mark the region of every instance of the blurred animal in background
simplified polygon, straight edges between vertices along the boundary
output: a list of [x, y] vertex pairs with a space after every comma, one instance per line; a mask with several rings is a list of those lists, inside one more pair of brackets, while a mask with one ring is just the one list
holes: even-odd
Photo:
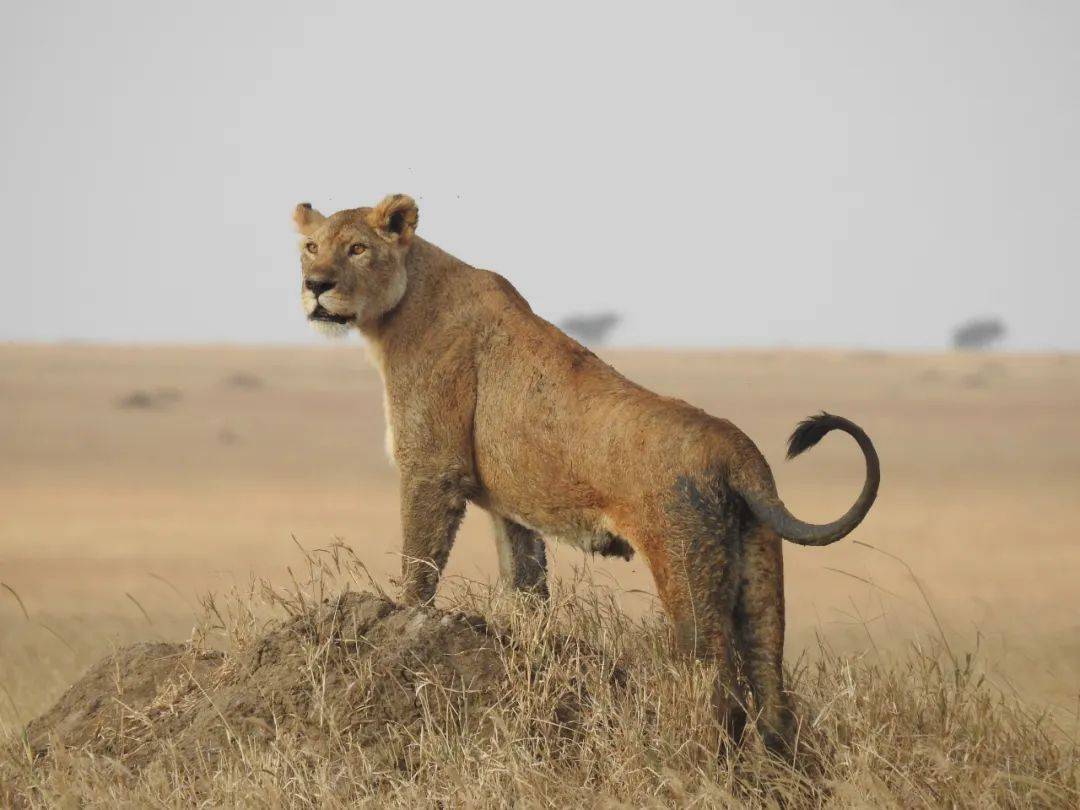
[[604, 344], [612, 330], [620, 323], [621, 317], [618, 313], [610, 312], [578, 314], [568, 316], [557, 325], [572, 337], [586, 345], [596, 346]]
[[954, 329], [952, 339], [953, 347], [958, 350], [985, 350], [1000, 342], [1007, 333], [1007, 329], [1002, 319], [995, 317], [970, 319]]

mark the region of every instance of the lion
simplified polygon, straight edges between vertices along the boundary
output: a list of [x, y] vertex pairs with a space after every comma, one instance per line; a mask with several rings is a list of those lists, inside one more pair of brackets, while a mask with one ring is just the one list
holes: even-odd
[[542, 597], [547, 595], [544, 537], [556, 539], [595, 554], [645, 558], [680, 647], [693, 656], [717, 662], [716, 710], [727, 731], [737, 740], [747, 719], [739, 674], [753, 695], [759, 729], [770, 750], [789, 750], [795, 727], [783, 675], [784, 605], [781, 538], [815, 547], [838, 541], [858, 526], [875, 501], [880, 479], [879, 459], [868, 434], [846, 418], [822, 413], [799, 423], [789, 440], [788, 458], [800, 455], [833, 429], [852, 435], [865, 456], [864, 488], [848, 511], [833, 522], [817, 526], [794, 517], [779, 498], [770, 467], [754, 443], [731, 422], [638, 386], [534, 312], [512, 284], [500, 275], [464, 263], [416, 235], [419, 208], [411, 197], [397, 193], [370, 207], [347, 209], [326, 217], [304, 202], [293, 213], [301, 237], [301, 300], [309, 321], [332, 334], [359, 331], [383, 380], [388, 449], [400, 475], [404, 602], [417, 605], [432, 601], [467, 503], [484, 508], [494, 524], [502, 577], [516, 589]]

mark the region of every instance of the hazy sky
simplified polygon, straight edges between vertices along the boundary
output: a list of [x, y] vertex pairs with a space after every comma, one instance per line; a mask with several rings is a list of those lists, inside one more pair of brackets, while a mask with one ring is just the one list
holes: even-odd
[[569, 3], [162, 3], [130, 2], [4, 2], [0, 27], [3, 295], [0, 299], [0, 340], [47, 340], [296, 342], [315, 340], [300, 314], [297, 248], [289, 217], [294, 203], [309, 199], [324, 211], [372, 203], [388, 192], [409, 192], [421, 202], [420, 233], [466, 261], [504, 273], [550, 320], [575, 312], [614, 309], [626, 316], [614, 339], [628, 345], [941, 347], [958, 319], [994, 313], [1008, 321], [1012, 349], [1080, 347], [1080, 2], [917, 2]]

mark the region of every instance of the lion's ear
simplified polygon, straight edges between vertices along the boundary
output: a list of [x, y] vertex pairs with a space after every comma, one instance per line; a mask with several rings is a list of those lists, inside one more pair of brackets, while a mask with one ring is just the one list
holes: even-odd
[[418, 222], [418, 208], [415, 202], [411, 197], [401, 194], [394, 194], [386, 197], [367, 214], [367, 221], [370, 226], [388, 239], [406, 244], [410, 241]]
[[305, 202], [298, 205], [294, 210], [293, 219], [299, 233], [306, 236], [311, 234], [325, 219], [323, 215], [312, 207], [310, 203]]

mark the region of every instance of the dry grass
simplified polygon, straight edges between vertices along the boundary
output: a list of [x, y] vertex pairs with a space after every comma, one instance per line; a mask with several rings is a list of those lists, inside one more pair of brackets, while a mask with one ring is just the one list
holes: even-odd
[[[325, 620], [343, 603], [338, 594], [379, 588], [350, 549], [339, 546], [305, 555], [307, 572], [284, 589], [265, 582], [205, 600], [187, 654], [214, 647], [227, 652], [218, 675], [159, 684], [147, 707], [122, 707], [116, 694], [102, 695], [119, 717], [82, 748], [37, 753], [35, 740], [8, 733], [0, 760], [0, 802], [52, 807], [76, 796], [88, 806], [480, 806], [727, 806], [1074, 807], [1079, 802], [1077, 745], [1064, 730], [986, 681], [978, 649], [964, 650], [942, 637], [921, 639], [899, 655], [837, 655], [822, 641], [813, 657], [795, 662], [790, 680], [802, 722], [795, 765], [769, 756], [752, 733], [738, 747], [727, 744], [708, 715], [712, 670], [673, 655], [665, 622], [654, 614], [633, 620], [618, 609], [615, 594], [571, 579], [558, 583], [550, 605], [540, 606], [463, 579], [449, 583], [441, 610], [416, 615], [435, 629], [448, 626], [447, 614], [481, 616], [494, 631], [476, 623], [477, 646], [499, 663], [493, 676], [464, 681], [423, 657], [400, 678], [413, 692], [407, 721], [385, 723], [374, 738], [349, 721], [351, 716], [378, 711], [387, 687], [376, 649], [363, 656], [346, 646], [340, 623]], [[278, 716], [254, 735], [230, 726], [230, 706], [213, 698], [253, 654], [273, 639], [286, 639], [297, 678], [289, 683], [288, 705], [304, 707], [302, 715]], [[196, 705], [213, 708], [220, 726], [194, 738], [177, 733], [155, 737], [148, 730], [190, 715]], [[275, 684], [264, 679], [251, 700], [278, 703]]]

